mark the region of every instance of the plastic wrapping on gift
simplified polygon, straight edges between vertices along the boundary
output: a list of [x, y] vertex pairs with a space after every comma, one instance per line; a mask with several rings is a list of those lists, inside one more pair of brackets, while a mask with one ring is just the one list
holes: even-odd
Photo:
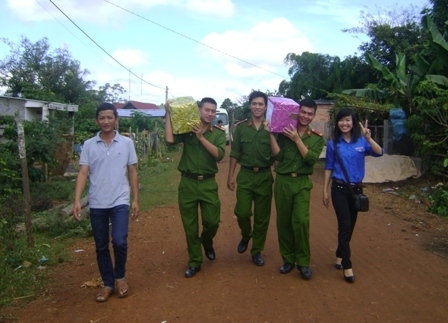
[[274, 133], [283, 133], [283, 129], [290, 126], [297, 127], [297, 122], [298, 114], [300, 109], [300, 105], [292, 99], [279, 97], [268, 97], [268, 104], [266, 116], [267, 121], [269, 121], [270, 125], [270, 131]]
[[171, 119], [173, 131], [174, 135], [175, 134], [187, 133], [192, 131], [195, 124], [200, 124], [200, 120], [198, 106], [196, 102], [193, 97], [188, 96], [184, 97], [179, 97], [173, 100], [170, 104]]

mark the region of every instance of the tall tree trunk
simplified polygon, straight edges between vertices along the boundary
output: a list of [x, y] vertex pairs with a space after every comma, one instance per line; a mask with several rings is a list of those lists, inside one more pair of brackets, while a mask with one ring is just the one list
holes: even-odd
[[27, 163], [26, 154], [25, 137], [23, 125], [22, 120], [16, 118], [17, 131], [18, 137], [18, 143], [19, 157], [21, 162], [22, 178], [25, 208], [25, 225], [27, 237], [28, 244], [29, 248], [34, 246], [34, 241], [32, 233], [31, 208], [31, 198], [29, 184], [29, 180]]

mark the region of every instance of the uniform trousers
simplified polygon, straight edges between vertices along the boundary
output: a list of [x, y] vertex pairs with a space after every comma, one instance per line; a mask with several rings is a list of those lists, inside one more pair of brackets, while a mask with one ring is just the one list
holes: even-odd
[[[348, 269], [352, 268], [350, 242], [355, 226], [357, 219], [357, 212], [354, 206], [354, 200], [353, 195], [348, 185], [339, 183], [333, 181], [331, 189], [331, 197], [333, 206], [336, 214], [338, 225], [338, 246], [336, 252], [336, 257], [342, 258], [342, 265], [344, 269]], [[358, 194], [362, 193], [362, 187], [352, 187], [355, 193]]]
[[296, 264], [300, 266], [309, 267], [310, 261], [310, 249], [309, 236], [310, 214], [309, 210], [310, 200], [310, 192], [314, 185], [307, 175], [302, 175], [297, 177], [293, 177], [286, 175], [277, 174], [274, 186], [274, 192], [277, 215], [277, 227], [279, 247], [283, 262], [287, 263]]
[[[181, 177], [178, 189], [178, 202], [182, 221], [186, 237], [189, 257], [188, 266], [197, 268], [201, 266], [203, 258], [202, 254], [201, 243], [206, 250], [213, 248], [213, 240], [218, 230], [220, 218], [220, 209], [221, 205], [218, 194], [218, 186], [214, 178], [199, 180]], [[202, 227], [202, 232], [199, 237], [199, 207], [201, 211]]]
[[[252, 237], [251, 256], [260, 253], [264, 248], [270, 218], [272, 198], [272, 189], [273, 177], [270, 168], [256, 172], [252, 170], [241, 168], [237, 176], [237, 184], [236, 195], [237, 201], [235, 207], [234, 212], [237, 217], [238, 224], [241, 231], [242, 238], [248, 242]], [[254, 218], [252, 228], [251, 218], [253, 214]], [[252, 212], [252, 204], [253, 206], [253, 213]]]

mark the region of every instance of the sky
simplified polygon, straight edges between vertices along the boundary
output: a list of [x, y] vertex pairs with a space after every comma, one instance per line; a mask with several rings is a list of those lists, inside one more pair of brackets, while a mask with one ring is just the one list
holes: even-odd
[[[255, 89], [265, 91], [276, 91], [281, 81], [289, 79], [288, 66], [284, 64], [284, 59], [288, 53], [300, 54], [305, 51], [344, 58], [350, 55], [356, 55], [360, 44], [368, 39], [363, 35], [352, 35], [341, 30], [360, 26], [361, 11], [376, 13], [378, 8], [400, 10], [411, 5], [422, 8], [429, 3], [425, 0], [317, 0], [313, 1], [291, 0], [53, 0], [1, 0], [0, 5], [0, 36], [18, 44], [22, 35], [35, 42], [47, 36], [52, 49], [66, 48], [88, 73], [83, 79], [97, 82], [95, 88], [108, 83], [120, 83], [126, 90], [123, 99], [160, 104], [165, 102], [167, 86], [169, 99], [182, 96], [191, 96], [198, 100], [204, 97], [213, 97], [218, 103], [219, 107], [226, 97], [235, 102]], [[0, 61], [9, 54], [10, 47], [0, 42]]]

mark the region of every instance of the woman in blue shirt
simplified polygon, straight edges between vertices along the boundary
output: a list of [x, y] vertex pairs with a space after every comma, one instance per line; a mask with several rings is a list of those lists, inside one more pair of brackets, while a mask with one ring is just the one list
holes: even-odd
[[[338, 225], [338, 246], [336, 252], [336, 260], [335, 267], [343, 271], [344, 277], [347, 282], [353, 283], [355, 279], [352, 268], [350, 245], [350, 241], [355, 225], [357, 218], [357, 212], [354, 206], [354, 202], [353, 195], [349, 186], [351, 186], [356, 194], [362, 193], [362, 183], [365, 173], [365, 155], [371, 155], [377, 157], [383, 155], [383, 150], [371, 137], [371, 132], [366, 121], [364, 126], [358, 122], [353, 110], [346, 108], [342, 108], [336, 116], [336, 125], [333, 132], [333, 139], [327, 143], [325, 172], [324, 176], [323, 197], [323, 203], [328, 209], [329, 203], [330, 178], [331, 180], [331, 199], [337, 217]], [[348, 174], [350, 183], [347, 183], [339, 161], [342, 162]], [[339, 159], [335, 157], [335, 146], [337, 148]]]

